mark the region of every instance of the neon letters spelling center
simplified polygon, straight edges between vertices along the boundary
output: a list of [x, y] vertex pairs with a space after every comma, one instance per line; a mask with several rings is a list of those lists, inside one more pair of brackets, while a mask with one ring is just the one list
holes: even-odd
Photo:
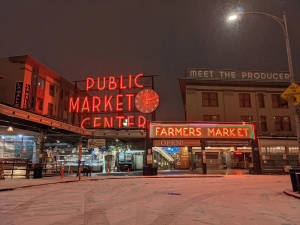
[[99, 76], [95, 78], [89, 77], [85, 78], [85, 90], [79, 92], [77, 96], [69, 98], [69, 113], [74, 112], [82, 114], [81, 125], [82, 128], [124, 128], [124, 123], [126, 128], [136, 128], [145, 129], [147, 122], [147, 115], [155, 111], [159, 104], [159, 95], [153, 90], [144, 86], [143, 82], [144, 74], [140, 73], [139, 74], [126, 76], [122, 75], [118, 76]]

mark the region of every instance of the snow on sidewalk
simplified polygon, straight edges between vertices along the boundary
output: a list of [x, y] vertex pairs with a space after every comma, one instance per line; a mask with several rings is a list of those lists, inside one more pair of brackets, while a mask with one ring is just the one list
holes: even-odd
[[[57, 176], [53, 177], [45, 177], [38, 179], [8, 179], [0, 180], [0, 191], [12, 190], [14, 189], [30, 187], [37, 186], [52, 184], [64, 183], [75, 182], [79, 182], [78, 177], [74, 176], [61, 178], [60, 176]], [[145, 176], [96, 176], [88, 177], [82, 176], [80, 180], [80, 181], [93, 180], [119, 179], [128, 179], [149, 178], [198, 178], [213, 178], [224, 177], [221, 175], [208, 175], [188, 174], [182, 174], [178, 175], [167, 175], [149, 176], [151, 177]]]

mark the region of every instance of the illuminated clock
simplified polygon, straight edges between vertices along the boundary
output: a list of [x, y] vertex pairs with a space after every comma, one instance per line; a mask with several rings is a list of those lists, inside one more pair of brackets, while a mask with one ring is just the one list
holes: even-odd
[[155, 111], [159, 104], [159, 96], [154, 90], [150, 89], [144, 89], [139, 92], [138, 93], [135, 98], [135, 106], [140, 112], [145, 113], [150, 113], [154, 111]]

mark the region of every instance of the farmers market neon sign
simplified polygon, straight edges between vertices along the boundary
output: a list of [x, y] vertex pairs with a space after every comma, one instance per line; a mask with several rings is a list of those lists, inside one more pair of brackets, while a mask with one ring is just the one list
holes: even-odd
[[[133, 127], [146, 128], [147, 120], [144, 115], [133, 115], [135, 108], [142, 113], [152, 113], [158, 107], [159, 101], [159, 96], [153, 89], [145, 89], [141, 79], [145, 76], [140, 73], [140, 74], [124, 76], [120, 75], [119, 77], [113, 76], [107, 76], [92, 78], [94, 77], [87, 77], [85, 81], [85, 89], [87, 94], [84, 96], [70, 97], [69, 102], [69, 112], [74, 113], [91, 114], [96, 115], [102, 112], [102, 116], [88, 116], [82, 119], [81, 124], [81, 128], [88, 126], [92, 128], [122, 128], [125, 121], [127, 128]], [[110, 93], [111, 90], [111, 94], [104, 94], [100, 96], [96, 95], [87, 95], [92, 91]], [[124, 90], [124, 93], [120, 93], [116, 94], [112, 92], [117, 90]], [[129, 92], [134, 89], [143, 89], [137, 93], [133, 91]], [[116, 113], [118, 115], [110, 116], [108, 114]], [[122, 112], [126, 112], [126, 115], [122, 114]]]
[[174, 138], [180, 138], [178, 139], [186, 138], [190, 139], [197, 138], [224, 138], [251, 139], [255, 139], [254, 128], [254, 124], [216, 124], [194, 123], [183, 123], [179, 124], [157, 123], [154, 122], [150, 124], [150, 138], [165, 138], [169, 139]]

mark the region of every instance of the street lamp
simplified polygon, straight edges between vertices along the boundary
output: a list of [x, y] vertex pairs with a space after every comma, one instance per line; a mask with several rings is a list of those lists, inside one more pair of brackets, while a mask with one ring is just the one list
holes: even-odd
[[[235, 21], [244, 15], [262, 15], [270, 18], [277, 22], [280, 26], [282, 30], [285, 37], [285, 42], [287, 54], [289, 71], [290, 77], [290, 83], [295, 83], [295, 79], [294, 74], [292, 61], [291, 50], [288, 32], [286, 16], [284, 12], [281, 19], [280, 17], [268, 13], [255, 11], [256, 12], [241, 12], [232, 14], [227, 18], [228, 22], [232, 22]], [[299, 148], [300, 140], [300, 119], [298, 115], [300, 110], [298, 107], [295, 107], [295, 116], [296, 128], [297, 134], [298, 146]], [[300, 148], [299, 150], [299, 155], [300, 153]]]

